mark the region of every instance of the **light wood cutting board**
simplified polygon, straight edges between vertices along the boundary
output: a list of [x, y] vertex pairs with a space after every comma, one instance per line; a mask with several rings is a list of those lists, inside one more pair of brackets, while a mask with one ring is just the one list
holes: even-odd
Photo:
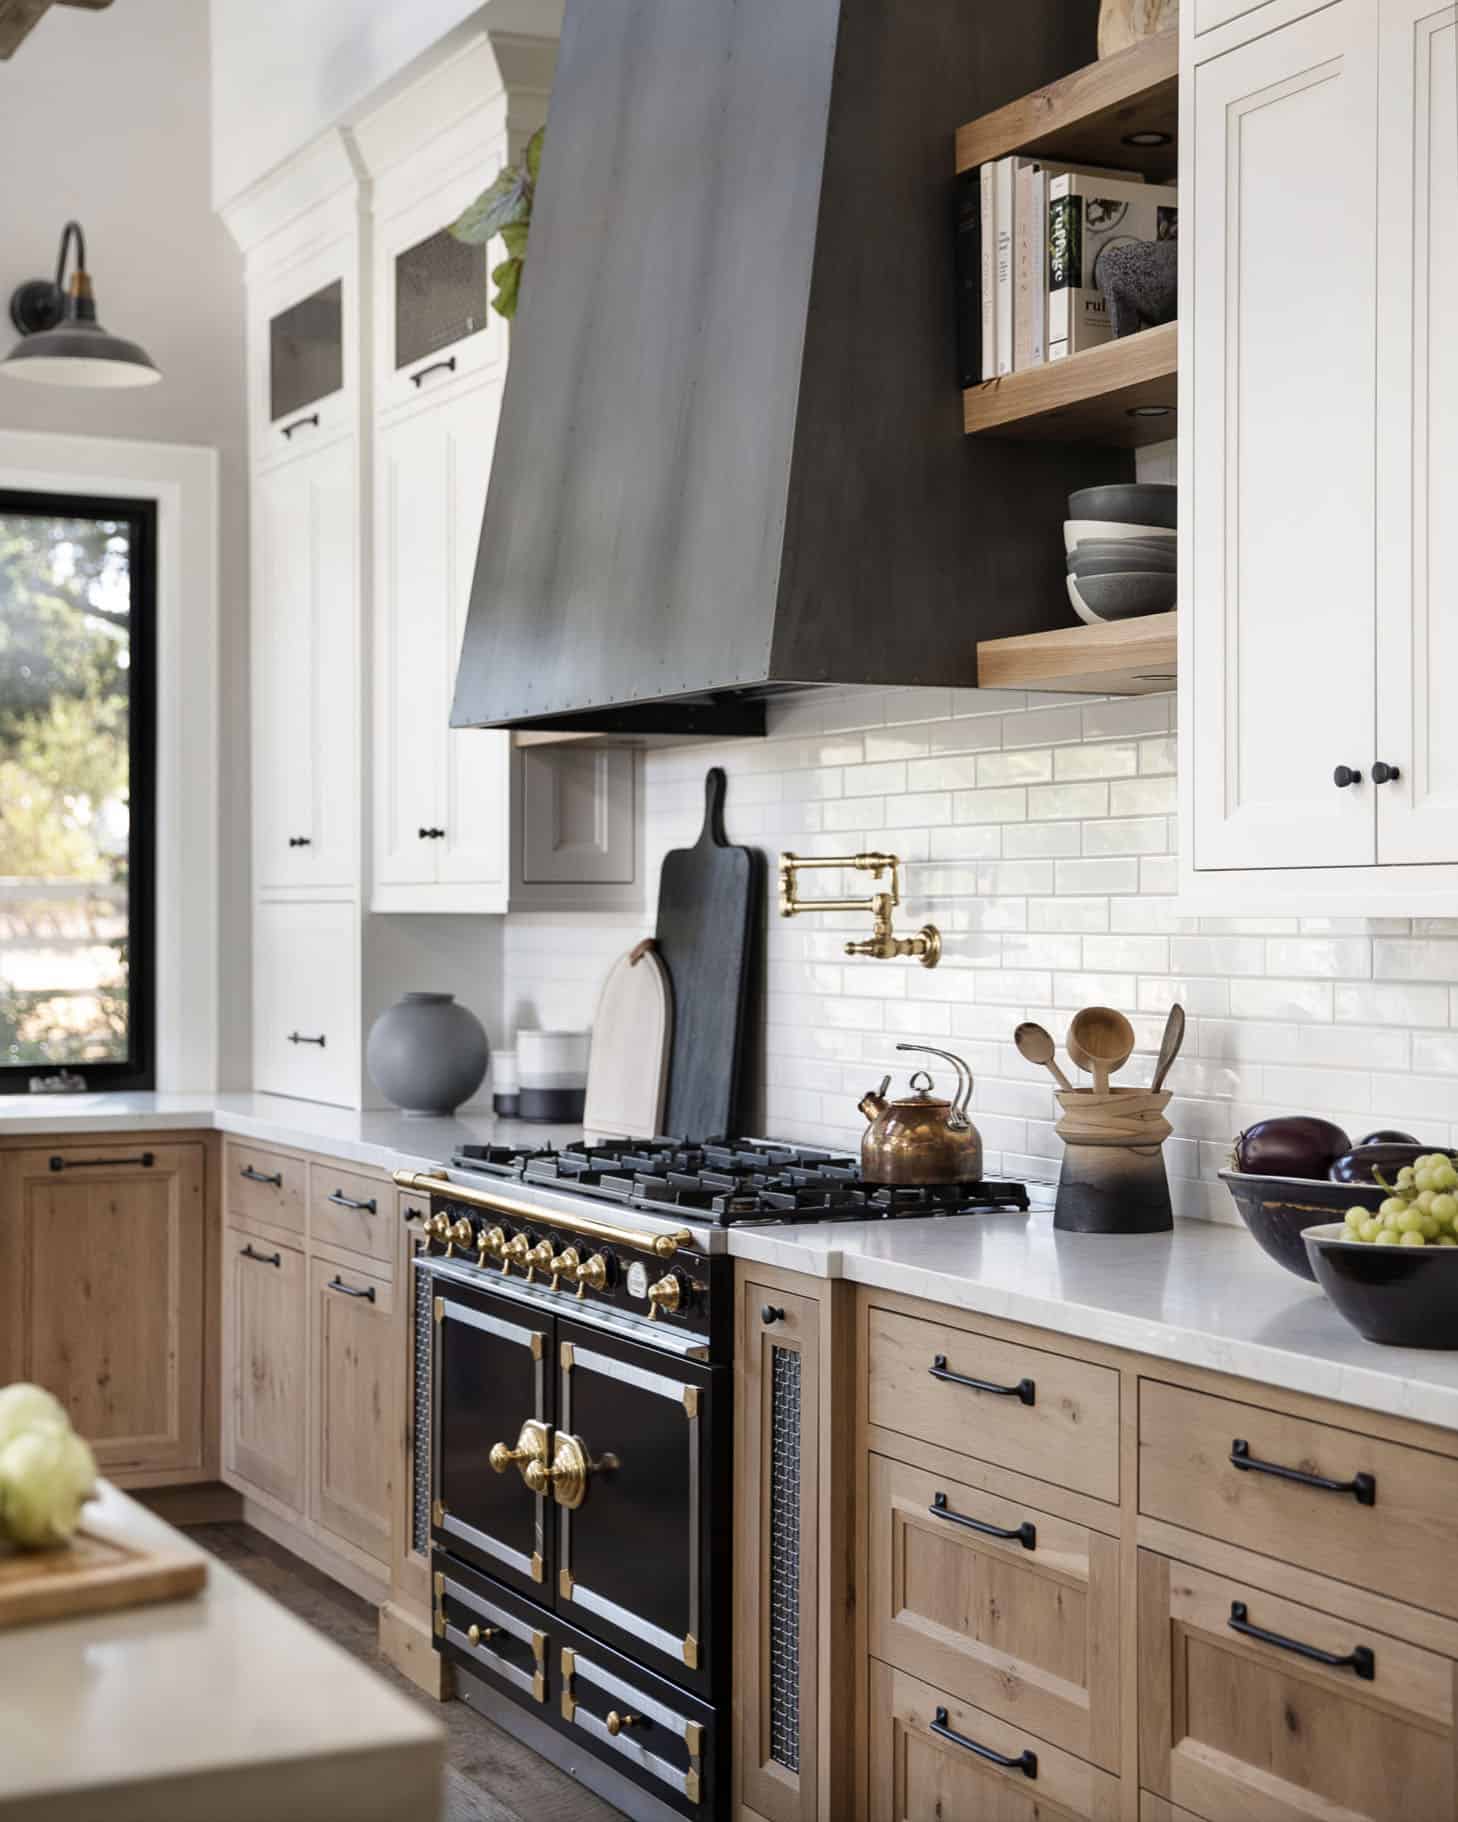
[[66, 1547], [40, 1551], [9, 1551], [0, 1546], [0, 1631], [21, 1625], [121, 1609], [193, 1595], [205, 1585], [207, 1559], [192, 1554], [143, 1551], [106, 1536], [100, 1524], [96, 1531], [82, 1529]]
[[662, 1131], [673, 1026], [672, 987], [653, 939], [646, 939], [614, 963], [603, 986], [593, 1024], [583, 1127], [589, 1142], [608, 1137], [652, 1138]]

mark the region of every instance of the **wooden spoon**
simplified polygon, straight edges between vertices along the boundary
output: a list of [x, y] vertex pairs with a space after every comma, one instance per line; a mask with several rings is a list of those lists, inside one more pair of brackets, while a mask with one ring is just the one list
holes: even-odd
[[1122, 1068], [1135, 1046], [1135, 1032], [1126, 1017], [1112, 1008], [1091, 1007], [1076, 1014], [1070, 1025], [1067, 1037], [1067, 1048], [1074, 1065], [1093, 1074], [1096, 1094], [1108, 1095], [1110, 1076]]
[[1045, 1028], [1035, 1022], [1024, 1022], [1017, 1027], [1014, 1036], [1015, 1046], [1024, 1058], [1035, 1065], [1046, 1067], [1065, 1091], [1072, 1091], [1073, 1085], [1056, 1060], [1054, 1040]]
[[1176, 1002], [1170, 1009], [1151, 1085], [1151, 1092], [1159, 1092], [1181, 1049], [1185, 1034], [1186, 1016], [1182, 1006]]

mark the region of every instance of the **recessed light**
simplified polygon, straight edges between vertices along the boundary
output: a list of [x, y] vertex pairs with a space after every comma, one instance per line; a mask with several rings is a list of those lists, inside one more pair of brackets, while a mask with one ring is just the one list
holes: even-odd
[[1155, 685], [1172, 684], [1177, 682], [1177, 673], [1172, 672], [1168, 673], [1162, 673], [1135, 675], [1132, 681], [1139, 684], [1151, 684]]
[[1174, 139], [1172, 133], [1156, 130], [1141, 130], [1123, 136], [1122, 143], [1133, 148], [1155, 148], [1170, 145]]
[[1171, 415], [1173, 407], [1166, 405], [1145, 404], [1128, 409], [1127, 415], [1136, 418], [1157, 418]]

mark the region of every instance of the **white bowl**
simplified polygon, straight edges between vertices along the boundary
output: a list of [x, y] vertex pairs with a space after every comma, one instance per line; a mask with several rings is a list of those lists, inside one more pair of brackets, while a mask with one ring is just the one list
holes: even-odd
[[1120, 540], [1142, 538], [1168, 539], [1173, 545], [1177, 537], [1176, 532], [1160, 527], [1096, 520], [1065, 520], [1064, 525], [1065, 553], [1071, 555], [1077, 543], [1083, 540], [1100, 538]]

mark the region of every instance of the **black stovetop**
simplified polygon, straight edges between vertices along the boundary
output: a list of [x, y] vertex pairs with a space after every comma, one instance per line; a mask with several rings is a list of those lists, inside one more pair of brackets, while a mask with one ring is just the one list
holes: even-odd
[[1017, 1182], [988, 1182], [892, 1189], [866, 1185], [854, 1155], [762, 1139], [736, 1139], [696, 1144], [665, 1137], [535, 1149], [466, 1144], [450, 1160], [456, 1168], [596, 1198], [646, 1210], [680, 1209], [716, 1226], [747, 1223], [789, 1224], [825, 1220], [894, 1218], [1028, 1209], [1027, 1187]]

